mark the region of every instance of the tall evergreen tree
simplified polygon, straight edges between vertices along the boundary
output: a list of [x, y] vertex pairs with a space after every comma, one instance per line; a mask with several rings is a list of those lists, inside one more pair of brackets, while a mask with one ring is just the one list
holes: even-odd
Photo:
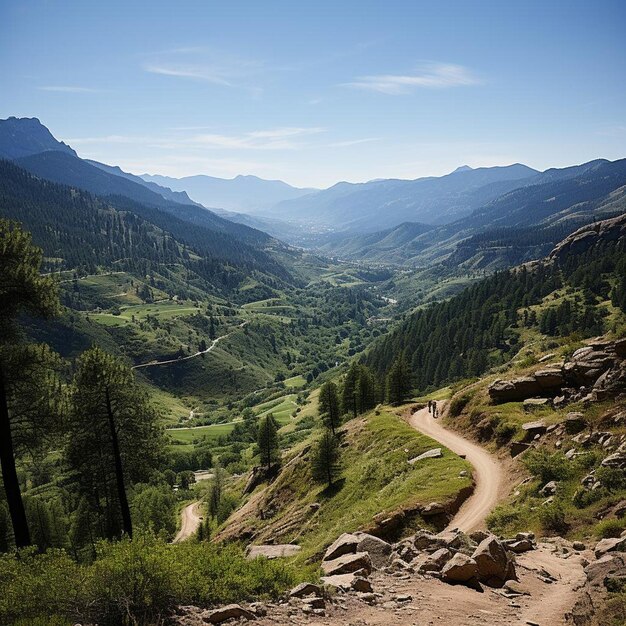
[[324, 429], [323, 433], [314, 446], [311, 453], [311, 469], [313, 478], [319, 482], [325, 482], [330, 487], [332, 487], [340, 471], [340, 449], [337, 437], [329, 429]]
[[[55, 284], [51, 278], [40, 276], [40, 268], [42, 260], [42, 251], [33, 245], [31, 235], [25, 232], [15, 223], [0, 219], [0, 347], [3, 353], [0, 359], [0, 466], [2, 471], [3, 483], [17, 547], [29, 546], [31, 540], [23, 501], [16, 471], [11, 409], [11, 376], [20, 370], [9, 369], [5, 356], [19, 340], [16, 321], [20, 313], [24, 312], [43, 317], [50, 317], [59, 311], [59, 302]], [[38, 394], [37, 387], [32, 387], [32, 393]]]
[[77, 473], [79, 490], [90, 500], [93, 510], [99, 515], [102, 535], [111, 539], [122, 532], [132, 537], [132, 522], [126, 489], [126, 482], [146, 482], [163, 451], [162, 434], [157, 425], [158, 415], [149, 402], [146, 392], [136, 381], [132, 370], [117, 359], [94, 346], [79, 358], [71, 390], [71, 408], [68, 423], [69, 437], [67, 452], [68, 463]]
[[387, 399], [390, 404], [400, 404], [408, 397], [411, 387], [409, 368], [406, 358], [403, 353], [394, 360], [394, 362], [387, 376]]
[[261, 462], [266, 468], [269, 471], [273, 462], [278, 461], [279, 456], [278, 429], [278, 425], [272, 413], [261, 419], [258, 429], [258, 436], [257, 441]]
[[323, 384], [320, 390], [319, 401], [319, 412], [325, 424], [331, 431], [334, 435], [340, 423], [340, 404], [338, 390], [335, 383], [330, 381]]

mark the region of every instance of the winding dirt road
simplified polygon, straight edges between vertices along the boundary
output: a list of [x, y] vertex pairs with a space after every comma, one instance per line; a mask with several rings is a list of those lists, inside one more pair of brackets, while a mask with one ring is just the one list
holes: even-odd
[[187, 356], [178, 358], [161, 361], [154, 360], [146, 363], [134, 365], [131, 369], [136, 369], [154, 366], [166, 365], [168, 364], [179, 363], [201, 356], [210, 352], [217, 346], [219, 342], [225, 339], [241, 328], [248, 324], [247, 320], [238, 325], [236, 329], [228, 333], [213, 340], [209, 346], [205, 350], [197, 352]]
[[412, 427], [442, 444], [458, 455], [463, 455], [473, 466], [473, 475], [476, 486], [473, 494], [467, 499], [449, 525], [450, 528], [458, 528], [464, 532], [470, 532], [484, 526], [485, 518], [495, 507], [498, 502], [504, 475], [502, 468], [495, 458], [480, 446], [445, 428], [442, 423], [432, 416], [426, 407], [413, 413], [410, 418], [409, 422]]
[[172, 543], [178, 543], [190, 538], [197, 530], [202, 520], [198, 507], [201, 502], [197, 501], [186, 506], [181, 513], [181, 519], [182, 521], [180, 530], [174, 539]]

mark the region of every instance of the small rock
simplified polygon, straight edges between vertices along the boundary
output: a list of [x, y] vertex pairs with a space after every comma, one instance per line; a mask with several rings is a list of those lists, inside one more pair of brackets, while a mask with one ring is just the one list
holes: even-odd
[[337, 559], [322, 561], [322, 570], [326, 576], [337, 574], [341, 574], [352, 573], [363, 568], [369, 574], [372, 570], [372, 562], [369, 554], [364, 552], [353, 554], [345, 554]]
[[256, 616], [250, 611], [237, 604], [231, 604], [206, 612], [202, 617], [204, 622], [212, 624], [219, 624], [230, 619], [238, 619], [255, 620]]
[[304, 582], [292, 589], [289, 593], [289, 597], [294, 597], [301, 598], [306, 596], [313, 595], [320, 597], [322, 596], [322, 590], [319, 586], [312, 583]]

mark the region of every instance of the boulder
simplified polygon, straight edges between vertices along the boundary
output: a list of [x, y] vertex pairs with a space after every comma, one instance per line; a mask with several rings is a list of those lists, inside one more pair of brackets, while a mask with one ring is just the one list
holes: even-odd
[[237, 604], [231, 604], [212, 610], [208, 611], [202, 614], [202, 621], [206, 623], [215, 624], [219, 624], [231, 619], [238, 619], [255, 620], [256, 618], [255, 614]]
[[421, 509], [420, 514], [424, 517], [430, 517], [446, 513], [446, 509], [444, 505], [440, 503], [436, 502], [432, 502]]
[[597, 559], [598, 559], [610, 552], [622, 552], [626, 551], [626, 537], [619, 537], [617, 538], [609, 538], [600, 540], [596, 545], [594, 552]]
[[431, 554], [427, 559], [427, 561], [437, 566], [438, 571], [452, 558], [453, 554], [449, 549], [445, 548], [440, 548], [440, 549]]
[[489, 386], [488, 391], [491, 399], [496, 403], [520, 401], [542, 393], [543, 389], [532, 375], [527, 377], [522, 377], [506, 381], [502, 380], [497, 380]]
[[441, 448], [434, 448], [421, 454], [420, 455], [409, 460], [409, 464], [414, 464], [414, 463], [425, 459], [434, 458], [439, 458], [443, 456]]
[[457, 551], [470, 545], [470, 539], [461, 531], [457, 529], [452, 530], [445, 530], [437, 534], [437, 538], [440, 544], [441, 544], [447, 548]]
[[517, 554], [529, 551], [535, 548], [535, 544], [531, 540], [527, 539], [523, 539], [519, 540], [515, 539], [516, 540], [507, 540], [503, 542], [507, 549]]
[[539, 491], [540, 495], [546, 497], [554, 495], [556, 493], [558, 485], [556, 481], [550, 481], [543, 486]]
[[548, 368], [539, 370], [534, 373], [534, 378], [542, 389], [550, 391], [557, 391], [564, 385], [565, 381], [562, 371], [558, 368]]
[[583, 413], [577, 412], [571, 412], [566, 415], [564, 423], [565, 431], [571, 435], [578, 434], [586, 428], [587, 424], [585, 419]]
[[448, 582], [457, 583], [466, 583], [475, 579], [478, 572], [478, 567], [476, 561], [472, 558], [461, 553], [457, 553], [444, 565], [441, 571], [442, 579]]
[[320, 597], [322, 596], [322, 590], [319, 586], [312, 583], [305, 582], [298, 585], [289, 592], [289, 597], [296, 597], [301, 598], [306, 596], [313, 595]]
[[368, 553], [363, 552], [352, 554], [345, 554], [333, 560], [326, 560], [322, 562], [322, 570], [326, 576], [351, 573], [361, 570], [365, 570], [369, 574], [372, 570], [372, 562]]
[[333, 560], [346, 554], [353, 554], [357, 552], [357, 547], [359, 543], [359, 538], [355, 534], [347, 533], [342, 533], [329, 547], [326, 551], [324, 556], [324, 560]]
[[417, 532], [413, 538], [413, 546], [419, 551], [433, 551], [437, 549], [442, 545], [439, 538], [434, 534], [424, 530], [422, 530]]
[[478, 570], [478, 577], [480, 581], [490, 586], [500, 586], [507, 580], [516, 578], [514, 562], [507, 554], [504, 544], [492, 534], [480, 543], [472, 555], [472, 559], [476, 562]]
[[534, 440], [537, 435], [542, 435], [546, 433], [547, 427], [543, 421], [535, 421], [533, 422], [527, 422], [522, 425], [522, 429], [524, 432], [524, 441], [530, 441]]
[[375, 536], [365, 533], [359, 533], [358, 536], [360, 540], [357, 546], [357, 552], [367, 552], [369, 555], [374, 567], [378, 569], [385, 567], [389, 563], [392, 547], [389, 543]]
[[250, 560], [260, 557], [271, 559], [281, 558], [293, 556], [301, 550], [301, 546], [290, 544], [268, 544], [255, 546], [251, 545], [246, 548], [246, 558]]
[[625, 469], [626, 467], [626, 452], [617, 452], [605, 458], [600, 464], [604, 467], [608, 467], [612, 468]]
[[538, 409], [550, 406], [551, 402], [548, 398], [528, 398], [523, 401], [523, 407], [524, 411], [529, 412]]

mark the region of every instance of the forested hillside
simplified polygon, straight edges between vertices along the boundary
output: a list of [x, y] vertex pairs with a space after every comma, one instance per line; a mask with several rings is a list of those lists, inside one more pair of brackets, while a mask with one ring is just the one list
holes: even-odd
[[[364, 358], [364, 362], [381, 372], [387, 371], [398, 354], [404, 353], [414, 373], [416, 387], [422, 390], [458, 379], [480, 375], [489, 368], [509, 360], [516, 354], [524, 328], [539, 328], [542, 333], [554, 336], [578, 333], [581, 338], [602, 334], [605, 329], [608, 312], [602, 304], [609, 298], [624, 311], [624, 276], [626, 272], [626, 244], [623, 239], [612, 238], [608, 232], [587, 248], [571, 250], [569, 254], [498, 273], [470, 287], [450, 300], [429, 306], [415, 312], [397, 328], [374, 345]], [[614, 220], [613, 230], [620, 230], [624, 217]], [[552, 294], [552, 300], [543, 301]]]

